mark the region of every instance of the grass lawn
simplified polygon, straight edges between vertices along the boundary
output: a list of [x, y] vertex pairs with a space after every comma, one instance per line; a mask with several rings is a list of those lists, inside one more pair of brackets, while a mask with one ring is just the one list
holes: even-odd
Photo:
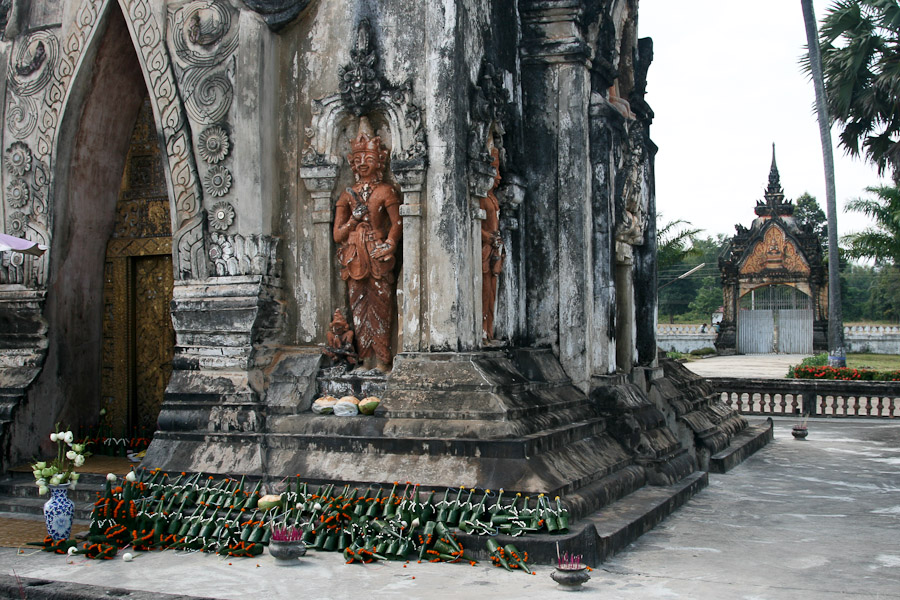
[[868, 368], [880, 371], [891, 371], [900, 369], [900, 355], [868, 354], [847, 354], [846, 358], [848, 367], [853, 368]]

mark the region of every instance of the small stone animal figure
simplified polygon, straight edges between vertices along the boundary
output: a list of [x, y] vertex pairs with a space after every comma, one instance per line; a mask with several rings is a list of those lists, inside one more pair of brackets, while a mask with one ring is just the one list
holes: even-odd
[[358, 356], [354, 348], [354, 334], [340, 309], [336, 309], [333, 316], [333, 319], [326, 334], [327, 343], [323, 353], [335, 362], [345, 361], [351, 365], [356, 365]]

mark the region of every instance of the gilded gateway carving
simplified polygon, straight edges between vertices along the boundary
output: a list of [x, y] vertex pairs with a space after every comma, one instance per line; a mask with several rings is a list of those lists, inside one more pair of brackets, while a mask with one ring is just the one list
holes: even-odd
[[809, 266], [805, 260], [798, 252], [794, 243], [787, 239], [783, 231], [778, 226], [772, 225], [765, 233], [763, 239], [756, 243], [740, 270], [740, 274], [756, 274], [768, 269], [781, 269], [806, 275], [810, 272]]

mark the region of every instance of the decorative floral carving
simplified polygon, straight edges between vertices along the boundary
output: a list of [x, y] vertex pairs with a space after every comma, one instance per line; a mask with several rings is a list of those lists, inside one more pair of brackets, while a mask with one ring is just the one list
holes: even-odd
[[380, 98], [382, 85], [375, 70], [377, 59], [373, 46], [371, 28], [367, 19], [362, 19], [358, 26], [354, 47], [350, 50], [351, 62], [339, 68], [339, 89], [343, 102], [352, 113], [359, 116], [369, 111], [372, 105]]
[[15, 142], [7, 148], [5, 160], [7, 169], [11, 174], [21, 177], [26, 173], [31, 170], [32, 162], [32, 153], [28, 146], [22, 142]]
[[24, 236], [27, 220], [27, 216], [23, 213], [19, 211], [9, 214], [7, 221], [7, 234], [17, 237], [22, 237]]
[[280, 264], [277, 258], [277, 249], [278, 239], [269, 236], [259, 235], [251, 235], [246, 237], [239, 235], [227, 235], [215, 232], [210, 235], [209, 256], [214, 266], [216, 276], [259, 275], [280, 276]]
[[221, 126], [215, 125], [205, 129], [199, 136], [199, 146], [198, 150], [201, 156], [207, 163], [212, 164], [218, 163], [226, 158], [230, 149], [230, 141], [227, 131]]
[[229, 170], [223, 166], [214, 166], [209, 169], [203, 180], [204, 189], [206, 193], [212, 196], [219, 197], [224, 196], [230, 190], [232, 183], [232, 176]]
[[208, 217], [211, 228], [220, 231], [225, 231], [233, 222], [235, 217], [235, 213], [234, 209], [230, 203], [223, 201], [213, 205], [213, 210], [209, 213]]
[[24, 139], [33, 133], [37, 125], [38, 111], [37, 104], [34, 99], [26, 96], [19, 96], [11, 93], [8, 97], [6, 112], [6, 124], [11, 134], [17, 139]]
[[28, 202], [30, 194], [30, 190], [28, 185], [23, 179], [15, 179], [6, 188], [8, 202], [11, 207], [16, 208], [23, 208]]

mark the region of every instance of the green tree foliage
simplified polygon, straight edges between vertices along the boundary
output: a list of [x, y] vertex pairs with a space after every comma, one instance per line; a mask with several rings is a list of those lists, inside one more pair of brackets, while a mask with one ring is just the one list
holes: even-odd
[[859, 198], [849, 201], [844, 210], [864, 214], [874, 221], [875, 225], [860, 232], [846, 235], [842, 239], [848, 257], [854, 259], [872, 259], [878, 263], [900, 265], [900, 188], [893, 186], [866, 187], [869, 194], [874, 194], [875, 198]]
[[[708, 321], [711, 313], [722, 304], [721, 295], [721, 285], [718, 267], [718, 258], [727, 240], [722, 234], [715, 238], [709, 237], [701, 238], [696, 236], [691, 238], [691, 246], [695, 251], [673, 265], [659, 271], [659, 309], [661, 322], [688, 321]], [[704, 303], [692, 305], [697, 299], [701, 292], [709, 297], [714, 297], [717, 293], [719, 300], [707, 315], [704, 308], [713, 302], [708, 300]], [[680, 280], [675, 279], [702, 263], [706, 263], [700, 270]], [[705, 314], [692, 313], [702, 306]]]
[[841, 274], [843, 314], [845, 321], [862, 321], [877, 318], [870, 311], [869, 303], [870, 295], [875, 286], [878, 275], [877, 271], [871, 266], [853, 264], [842, 264]]
[[827, 245], [827, 221], [825, 213], [818, 203], [815, 197], [811, 196], [808, 192], [805, 192], [794, 201], [795, 207], [794, 216], [800, 224], [802, 226], [808, 225], [816, 235], [818, 235], [823, 246]]
[[691, 224], [680, 219], [658, 226], [663, 214], [657, 214], [658, 227], [657, 232], [657, 268], [659, 272], [667, 270], [680, 262], [690, 255], [698, 253], [691, 244], [691, 239], [702, 230], [686, 227]]
[[900, 269], [896, 266], [892, 265], [878, 268], [874, 286], [872, 287], [866, 311], [871, 319], [881, 321], [900, 322]]
[[839, 142], [852, 156], [862, 155], [875, 164], [880, 174], [888, 170], [892, 172], [895, 182], [900, 181], [900, 116], [897, 99], [900, 95], [900, 4], [895, 0], [839, 0], [833, 4], [822, 20], [819, 37], [828, 108], [831, 116], [843, 127]]
[[714, 312], [723, 305], [723, 297], [722, 288], [719, 277], [707, 276], [702, 279], [700, 287], [694, 299], [689, 305], [689, 317], [698, 322], [709, 322], [712, 314]]

